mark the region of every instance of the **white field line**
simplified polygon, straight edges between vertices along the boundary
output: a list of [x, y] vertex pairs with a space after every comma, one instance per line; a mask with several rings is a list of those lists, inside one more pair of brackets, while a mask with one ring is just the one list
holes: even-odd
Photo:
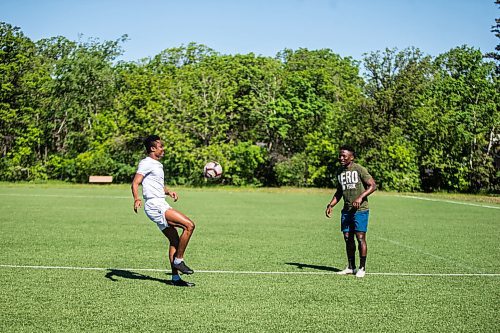
[[[140, 268], [113, 268], [91, 267], [58, 266], [23, 265], [18, 265], [0, 264], [0, 268], [9, 269], [7, 268], [18, 269], [33, 269], [60, 270], [105, 271], [119, 270], [124, 271], [161, 272], [166, 272], [166, 269]], [[195, 273], [218, 274], [233, 274], [256, 275], [338, 275], [334, 272], [304, 272], [282, 271], [247, 271], [225, 270], [196, 270]], [[500, 273], [408, 273], [402, 272], [398, 273], [394, 272], [367, 272], [368, 275], [395, 276], [420, 276], [455, 277], [471, 277], [475, 276], [486, 277], [500, 277]]]
[[464, 202], [456, 201], [441, 199], [437, 199], [421, 197], [416, 196], [404, 195], [397, 195], [397, 197], [413, 199], [429, 201], [438, 202], [442, 202], [454, 204], [471, 206], [478, 207], [496, 209], [500, 209], [500, 206], [494, 206]]
[[[74, 198], [97, 198], [120, 199], [130, 199], [130, 196], [116, 196], [94, 195], [90, 196], [86, 195], [63, 195], [41, 194], [26, 194], [4, 193], [0, 193], [0, 196], [33, 197], [51, 197]], [[379, 237], [375, 237], [382, 240], [433, 257], [437, 259], [452, 262], [457, 266], [468, 269], [472, 269], [472, 267], [459, 263], [455, 260], [430, 253], [414, 247], [410, 246], [391, 240]], [[448, 200], [427, 198], [415, 196], [403, 195], [399, 195], [396, 197], [429, 201], [441, 202], [478, 207], [496, 209], [500, 209], [500, 207]], [[317, 272], [262, 272], [240, 271], [197, 271], [203, 273], [240, 274], [322, 274], [322, 275], [335, 273]], [[64, 267], [26, 266], [26, 268], [66, 269], [95, 270], [107, 270], [104, 268], [78, 268]], [[419, 276], [428, 274], [410, 273], [368, 273], [366, 274], [381, 275], [414, 275]], [[479, 273], [477, 274], [451, 274], [430, 274], [430, 276], [451, 276], [455, 275], [459, 276], [478, 275], [480, 276], [489, 274], [483, 273]], [[155, 271], [151, 269], [134, 269], [139, 271], [143, 270], [148, 271]], [[4, 267], [2, 264], [0, 267]]]

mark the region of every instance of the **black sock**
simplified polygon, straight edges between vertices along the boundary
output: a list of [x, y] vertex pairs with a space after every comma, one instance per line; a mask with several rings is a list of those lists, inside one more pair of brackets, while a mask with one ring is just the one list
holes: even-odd
[[360, 266], [358, 267], [362, 268], [365, 268], [366, 264], [366, 256], [360, 256]]
[[356, 268], [355, 263], [355, 256], [351, 256], [353, 257], [348, 257], [348, 268], [353, 269], [355, 269]]

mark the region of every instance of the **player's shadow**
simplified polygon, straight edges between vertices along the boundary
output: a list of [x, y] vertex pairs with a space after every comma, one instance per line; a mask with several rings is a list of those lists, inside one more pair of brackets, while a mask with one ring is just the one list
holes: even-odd
[[299, 269], [309, 268], [318, 270], [335, 272], [339, 272], [340, 270], [339, 268], [327, 266], [317, 265], [307, 264], [303, 263], [299, 263], [287, 262], [286, 264], [288, 265], [295, 266]]
[[164, 279], [155, 278], [147, 275], [126, 270], [118, 269], [112, 269], [110, 268], [108, 273], [104, 276], [112, 281], [118, 281], [117, 277], [119, 278], [123, 278], [135, 280], [145, 280], [154, 281], [167, 284], [171, 284], [171, 281]]

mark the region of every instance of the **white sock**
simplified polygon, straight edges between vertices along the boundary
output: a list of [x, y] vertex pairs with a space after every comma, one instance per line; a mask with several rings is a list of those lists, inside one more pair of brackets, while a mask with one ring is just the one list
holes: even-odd
[[181, 280], [181, 279], [180, 275], [176, 274], [174, 275], [172, 275], [172, 281], [177, 281]]
[[182, 260], [184, 259], [174, 258], [174, 259], [174, 264], [178, 265], [179, 264], [184, 261]]

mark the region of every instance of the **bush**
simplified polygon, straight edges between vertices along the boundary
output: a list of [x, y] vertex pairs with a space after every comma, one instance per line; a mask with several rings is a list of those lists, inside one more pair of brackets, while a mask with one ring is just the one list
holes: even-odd
[[114, 175], [115, 169], [116, 169], [115, 162], [103, 148], [100, 148], [95, 150], [91, 150], [80, 154], [74, 159], [68, 161], [66, 165], [69, 172], [69, 178], [74, 181], [82, 183], [88, 182], [88, 177], [91, 175]]
[[267, 159], [267, 151], [260, 147], [249, 142], [241, 142], [231, 148], [231, 159], [230, 168], [228, 168], [228, 177], [230, 177], [232, 185], [252, 185], [261, 186], [264, 180], [260, 179], [258, 171], [263, 165]]
[[421, 188], [417, 155], [417, 151], [410, 142], [403, 137], [399, 128], [394, 128], [387, 138], [381, 139], [382, 144], [380, 149], [371, 149], [367, 154], [368, 159], [373, 162], [366, 166], [378, 185], [381, 189], [389, 191], [410, 192]]
[[308, 172], [307, 160], [304, 153], [300, 153], [293, 156], [289, 159], [286, 159], [277, 163], [274, 168], [276, 173], [277, 181], [279, 186], [307, 186]]

